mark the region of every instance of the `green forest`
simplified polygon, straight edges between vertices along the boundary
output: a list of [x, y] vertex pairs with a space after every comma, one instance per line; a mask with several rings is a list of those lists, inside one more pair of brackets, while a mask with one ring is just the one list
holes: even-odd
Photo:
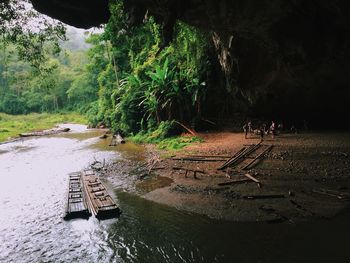
[[[215, 76], [221, 74], [216, 61], [211, 60], [213, 48], [208, 40], [208, 35], [181, 22], [177, 22], [172, 41], [164, 44], [161, 25], [157, 24], [152, 17], [145, 17], [143, 24], [136, 27], [129, 27], [123, 11], [122, 1], [116, 1], [110, 5], [111, 15], [110, 20], [99, 33], [87, 33], [85, 49], [78, 49], [62, 44], [66, 37], [65, 30], [62, 24], [45, 24], [46, 28], [38, 32], [19, 30], [17, 24], [0, 29], [0, 112], [11, 114], [22, 114], [47, 112], [52, 113], [73, 111], [85, 114], [91, 126], [104, 126], [126, 135], [135, 135], [152, 134], [156, 137], [161, 137], [178, 132], [181, 126], [197, 129], [215, 124], [215, 120], [219, 119], [236, 107], [233, 103], [234, 91], [225, 89], [218, 92], [216, 80], [223, 79]], [[28, 19], [25, 14], [17, 19]]]

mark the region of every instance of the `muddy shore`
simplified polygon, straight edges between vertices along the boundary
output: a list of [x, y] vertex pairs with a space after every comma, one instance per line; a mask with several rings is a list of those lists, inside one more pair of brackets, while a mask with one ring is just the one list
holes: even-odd
[[[279, 222], [287, 221], [292, 222], [312, 220], [322, 218], [331, 218], [350, 209], [350, 133], [331, 132], [296, 134], [282, 134], [274, 138], [266, 137], [261, 145], [274, 147], [256, 165], [244, 172], [238, 167], [218, 171], [217, 168], [223, 164], [224, 160], [205, 162], [174, 160], [189, 155], [231, 156], [245, 146], [258, 143], [261, 139], [251, 134], [247, 140], [242, 133], [221, 132], [200, 134], [205, 142], [193, 144], [180, 151], [170, 153], [165, 151], [161, 151], [150, 145], [146, 146], [146, 158], [153, 169], [148, 171], [150, 166], [142, 168], [135, 177], [135, 192], [149, 200], [175, 207], [178, 209], [206, 215], [213, 218], [235, 221], [248, 222], [256, 221]], [[113, 166], [108, 169], [108, 177], [113, 179], [113, 169], [119, 169]], [[247, 178], [246, 173], [251, 175], [260, 182], [259, 184]], [[191, 170], [186, 173], [186, 169], [197, 171], [196, 178]], [[233, 181], [240, 181], [239, 183], [225, 184]], [[130, 166], [131, 172], [136, 170]]]

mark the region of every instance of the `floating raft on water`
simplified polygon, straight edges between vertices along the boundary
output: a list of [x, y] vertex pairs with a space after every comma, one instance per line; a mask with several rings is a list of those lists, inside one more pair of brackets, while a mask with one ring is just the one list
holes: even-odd
[[74, 173], [69, 175], [69, 183], [68, 200], [66, 212], [64, 219], [67, 220], [75, 218], [87, 218], [92, 215], [91, 214], [88, 208], [85, 195], [82, 184], [81, 177], [80, 173]]
[[89, 207], [92, 213], [99, 219], [105, 219], [109, 218], [116, 217], [121, 213], [119, 208], [107, 191], [106, 188], [100, 180], [98, 176], [95, 175], [93, 171], [90, 170], [82, 172], [82, 179]]

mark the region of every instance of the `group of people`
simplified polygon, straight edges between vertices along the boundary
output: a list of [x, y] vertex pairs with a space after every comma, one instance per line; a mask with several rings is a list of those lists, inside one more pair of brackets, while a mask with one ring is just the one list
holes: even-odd
[[310, 131], [309, 130], [309, 123], [305, 120], [302, 121], [302, 124], [300, 121], [297, 126], [292, 123], [286, 127], [281, 121], [277, 126], [274, 121], [271, 121], [271, 125], [267, 128], [267, 126], [265, 122], [258, 122], [262, 124], [259, 125], [254, 129], [250, 120], [244, 124], [243, 129], [245, 136], [246, 140], [248, 138], [248, 134], [253, 134], [260, 135], [262, 141], [264, 139], [264, 135], [269, 135], [270, 133], [273, 139], [277, 133], [288, 132], [292, 134], [298, 134], [300, 130], [304, 132]]
[[[274, 138], [276, 134], [276, 125], [274, 121], [272, 121], [270, 126], [267, 130], [267, 126], [266, 123], [262, 123], [259, 127], [258, 129], [253, 129], [251, 120], [250, 122], [249, 120], [248, 122], [244, 124], [243, 128], [245, 135], [246, 140], [248, 138], [248, 134], [252, 134], [255, 133], [260, 135], [262, 141], [265, 135], [271, 134], [272, 138]], [[283, 128], [281, 123], [278, 127]]]

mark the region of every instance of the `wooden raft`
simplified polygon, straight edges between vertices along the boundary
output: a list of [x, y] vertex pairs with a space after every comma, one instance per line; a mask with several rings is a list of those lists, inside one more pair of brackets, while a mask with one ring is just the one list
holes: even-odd
[[85, 191], [87, 198], [88, 204], [91, 211], [98, 219], [105, 219], [109, 218], [116, 217], [121, 213], [119, 208], [107, 191], [106, 188], [100, 180], [98, 176], [96, 176], [92, 170], [82, 172], [82, 178]]
[[75, 218], [87, 218], [92, 215], [91, 214], [88, 208], [88, 207], [82, 185], [81, 177], [80, 173], [74, 173], [69, 175], [69, 184], [68, 197], [68, 201], [66, 209], [66, 214], [64, 218], [66, 220], [72, 219]]

